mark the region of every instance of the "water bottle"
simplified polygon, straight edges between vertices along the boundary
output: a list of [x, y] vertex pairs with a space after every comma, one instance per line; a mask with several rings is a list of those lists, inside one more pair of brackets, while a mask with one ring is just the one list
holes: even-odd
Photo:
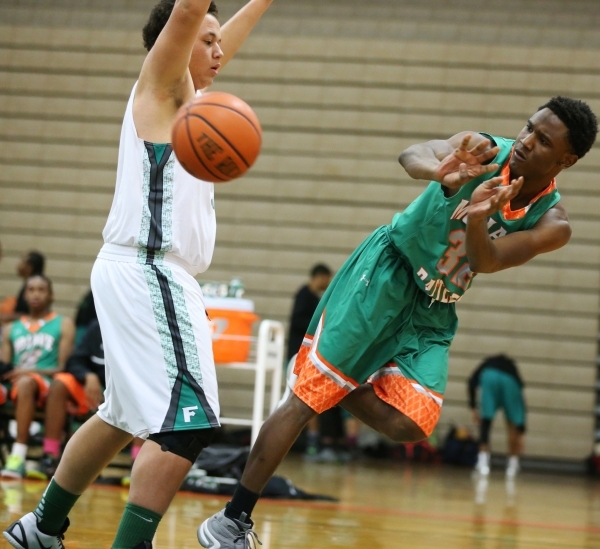
[[235, 298], [242, 298], [244, 294], [244, 287], [242, 281], [238, 278], [234, 278], [229, 282], [228, 293], [228, 297]]

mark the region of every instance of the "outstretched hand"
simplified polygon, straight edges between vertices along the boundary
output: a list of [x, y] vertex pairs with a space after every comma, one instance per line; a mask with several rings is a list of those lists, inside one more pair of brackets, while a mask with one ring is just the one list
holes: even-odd
[[478, 186], [472, 194], [468, 212], [468, 219], [481, 219], [486, 218], [499, 211], [511, 200], [518, 194], [523, 184], [524, 178], [520, 177], [511, 181], [510, 185], [504, 186], [500, 186], [502, 182], [502, 177], [498, 176], [487, 181]]
[[471, 149], [468, 149], [471, 138], [471, 134], [467, 134], [463, 139], [460, 146], [445, 158], [441, 161], [434, 173], [434, 180], [449, 188], [459, 188], [469, 181], [481, 175], [498, 170], [498, 164], [494, 164], [484, 165], [485, 162], [495, 157], [499, 151], [499, 147], [496, 146], [488, 149], [490, 141], [486, 139]]

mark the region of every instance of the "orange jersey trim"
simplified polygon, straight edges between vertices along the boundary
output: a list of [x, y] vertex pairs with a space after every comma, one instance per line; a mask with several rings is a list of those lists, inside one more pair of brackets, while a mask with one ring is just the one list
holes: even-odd
[[22, 323], [30, 333], [36, 333], [44, 325], [54, 319], [58, 316], [56, 312], [51, 312], [42, 319], [33, 321], [29, 317], [25, 315], [20, 318]]
[[[502, 215], [505, 220], [514, 220], [523, 218], [529, 210], [532, 204], [542, 197], [556, 190], [556, 180], [553, 178], [549, 185], [534, 197], [527, 206], [513, 211], [510, 205], [510, 200], [502, 209]], [[511, 155], [503, 168], [501, 173], [502, 179], [502, 186], [508, 186], [510, 183], [510, 158], [512, 158], [512, 152]]]

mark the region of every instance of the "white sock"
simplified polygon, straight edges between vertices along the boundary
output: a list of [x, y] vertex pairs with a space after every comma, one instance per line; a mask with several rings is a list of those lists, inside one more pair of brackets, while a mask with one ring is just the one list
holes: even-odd
[[478, 459], [477, 466], [480, 467], [487, 467], [489, 466], [490, 458], [490, 453], [488, 452], [480, 451], [478, 455]]
[[507, 469], [515, 470], [519, 468], [519, 457], [517, 456], [510, 456], [508, 460]]
[[28, 448], [29, 447], [25, 444], [15, 442], [12, 447], [11, 451], [11, 455], [14, 455], [19, 456], [25, 462]]

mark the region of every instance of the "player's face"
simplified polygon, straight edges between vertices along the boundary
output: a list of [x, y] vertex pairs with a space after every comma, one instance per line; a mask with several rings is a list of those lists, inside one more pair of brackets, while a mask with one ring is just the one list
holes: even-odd
[[17, 266], [17, 273], [19, 277], [26, 278], [32, 275], [32, 268], [28, 261], [28, 255], [23, 256]]
[[49, 308], [52, 302], [52, 294], [48, 282], [44, 279], [38, 276], [35, 276], [28, 279], [25, 291], [24, 298], [29, 307], [31, 312], [38, 312]]
[[189, 67], [194, 85], [197, 90], [206, 88], [211, 85], [221, 66], [221, 60], [223, 53], [220, 46], [221, 38], [221, 33], [220, 24], [214, 16], [210, 15], [206, 15], [199, 31], [198, 37], [193, 48]]
[[571, 166], [577, 160], [577, 156], [572, 154], [568, 136], [568, 129], [560, 119], [549, 109], [545, 108], [535, 113], [517, 136], [513, 154], [510, 161], [510, 168], [513, 177], [522, 176], [526, 179], [530, 177], [542, 177], [546, 175], [554, 177], [560, 170]]

